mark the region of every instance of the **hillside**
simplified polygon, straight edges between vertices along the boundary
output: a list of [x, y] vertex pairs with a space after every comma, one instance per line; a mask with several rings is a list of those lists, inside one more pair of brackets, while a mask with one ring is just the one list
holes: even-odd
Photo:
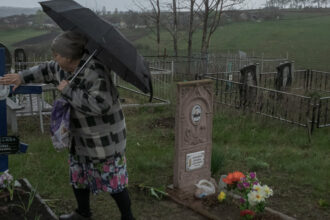
[[[330, 15], [327, 13], [318, 14], [314, 13], [295, 13], [287, 12], [283, 18], [278, 20], [261, 21], [255, 22], [251, 21], [243, 22], [236, 22], [219, 27], [213, 35], [210, 44], [209, 53], [229, 52], [236, 53], [240, 50], [260, 56], [277, 58], [289, 56], [289, 58], [296, 61], [296, 66], [302, 68], [310, 68], [330, 71], [330, 66], [328, 60], [330, 56], [330, 29], [328, 28], [330, 24]], [[148, 55], [156, 54], [156, 41], [154, 35], [151, 34], [135, 42], [141, 48], [146, 48], [144, 53]], [[172, 37], [164, 30], [161, 35], [161, 40], [160, 51], [166, 50], [168, 55], [173, 54]], [[198, 29], [193, 36], [193, 49], [194, 53], [200, 53], [202, 32]], [[180, 33], [181, 38], [179, 42], [179, 56], [186, 56], [186, 50], [187, 46], [186, 33]]]
[[0, 7], [0, 18], [2, 17], [6, 17], [14, 15], [18, 15], [22, 14], [29, 15], [34, 14], [41, 8], [27, 8], [9, 7]]

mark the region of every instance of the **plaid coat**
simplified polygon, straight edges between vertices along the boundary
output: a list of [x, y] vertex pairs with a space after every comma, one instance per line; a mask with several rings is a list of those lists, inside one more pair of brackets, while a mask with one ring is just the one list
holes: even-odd
[[[77, 156], [79, 162], [85, 163], [87, 162], [98, 163], [115, 156], [119, 156], [124, 154], [126, 145], [126, 128], [125, 121], [121, 106], [118, 97], [118, 93], [112, 82], [109, 71], [102, 63], [95, 59], [92, 59], [78, 76], [74, 80], [71, 84], [63, 89], [61, 95], [72, 105], [70, 119], [71, 141], [71, 146], [70, 153]], [[19, 73], [23, 83], [35, 82], [42, 83], [53, 83], [57, 84], [62, 80], [69, 80], [73, 74], [68, 73], [61, 69], [55, 61], [50, 61], [23, 71]], [[86, 61], [88, 55], [84, 55], [77, 69]]]

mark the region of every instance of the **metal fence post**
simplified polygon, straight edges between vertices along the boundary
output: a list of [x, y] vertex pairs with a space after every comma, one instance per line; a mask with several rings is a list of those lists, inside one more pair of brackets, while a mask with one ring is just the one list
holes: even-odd
[[310, 134], [311, 133], [312, 135], [314, 128], [315, 124], [316, 112], [316, 105], [317, 107], [316, 100], [318, 99], [314, 98], [313, 100], [312, 115], [311, 130]]
[[317, 109], [318, 107], [317, 115], [318, 113], [317, 118], [317, 128], [321, 127], [320, 126], [320, 118], [322, 105], [321, 104], [322, 102], [320, 98], [318, 98], [318, 104]]
[[[3, 136], [7, 136], [7, 118], [6, 103], [6, 99], [2, 100], [0, 100], [0, 137]], [[0, 48], [0, 76], [3, 76], [5, 73], [5, 50], [4, 48]], [[4, 172], [4, 171], [8, 170], [8, 155], [0, 155], [0, 172]]]

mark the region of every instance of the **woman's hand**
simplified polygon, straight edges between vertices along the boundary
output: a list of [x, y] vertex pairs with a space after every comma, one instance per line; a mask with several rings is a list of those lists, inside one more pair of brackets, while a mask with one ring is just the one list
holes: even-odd
[[20, 86], [22, 82], [20, 77], [19, 74], [15, 73], [10, 73], [12, 74], [7, 74], [2, 77], [0, 77], [0, 84], [7, 85], [14, 85], [13, 90], [14, 92], [16, 88]]
[[58, 90], [61, 91], [69, 84], [69, 82], [65, 80], [62, 80], [58, 86], [57, 87]]

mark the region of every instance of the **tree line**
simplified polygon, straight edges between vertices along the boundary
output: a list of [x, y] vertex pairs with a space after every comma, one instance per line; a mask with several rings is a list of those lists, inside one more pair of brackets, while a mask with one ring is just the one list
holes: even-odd
[[326, 7], [324, 8], [328, 7], [328, 3], [330, 3], [330, 0], [267, 0], [265, 6], [267, 7], [286, 8], [298, 8], [315, 7], [319, 8]]

